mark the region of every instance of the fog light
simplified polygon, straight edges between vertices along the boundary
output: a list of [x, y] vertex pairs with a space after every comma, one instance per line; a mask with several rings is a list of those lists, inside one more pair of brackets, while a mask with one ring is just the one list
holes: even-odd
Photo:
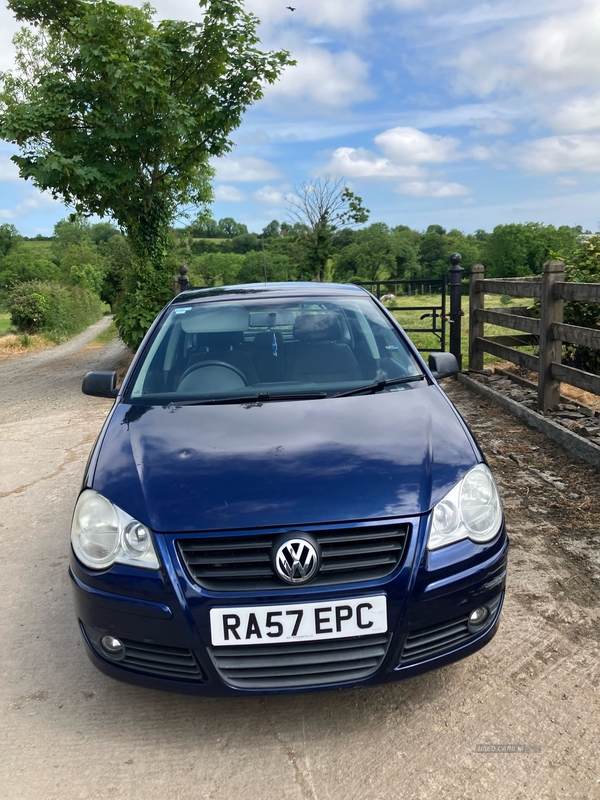
[[489, 610], [485, 607], [481, 607], [476, 609], [472, 612], [469, 617], [469, 625], [475, 627], [479, 626], [485, 622], [489, 615]]
[[122, 642], [118, 639], [114, 637], [110, 636], [104, 636], [101, 640], [101, 645], [104, 650], [109, 654], [113, 656], [121, 655], [124, 651], [124, 646]]

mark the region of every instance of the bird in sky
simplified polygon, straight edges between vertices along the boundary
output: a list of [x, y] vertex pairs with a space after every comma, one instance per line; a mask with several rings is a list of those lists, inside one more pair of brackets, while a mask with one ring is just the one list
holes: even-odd
[[293, 12], [297, 9], [294, 7], [288, 6], [287, 9]]

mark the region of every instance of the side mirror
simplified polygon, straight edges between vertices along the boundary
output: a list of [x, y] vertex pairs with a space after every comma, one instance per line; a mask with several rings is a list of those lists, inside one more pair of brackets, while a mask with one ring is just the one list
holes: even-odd
[[91, 371], [84, 377], [82, 385], [82, 392], [87, 395], [114, 399], [118, 393], [116, 386], [117, 380], [116, 372], [112, 371]]
[[429, 357], [429, 367], [435, 379], [439, 379], [456, 375], [460, 372], [459, 366], [456, 357], [450, 353], [442, 352], [444, 353], [432, 353]]

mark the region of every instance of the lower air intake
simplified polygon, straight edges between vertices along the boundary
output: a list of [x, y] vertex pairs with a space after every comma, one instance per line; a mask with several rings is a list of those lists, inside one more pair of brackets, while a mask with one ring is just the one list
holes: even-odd
[[224, 681], [235, 688], [254, 689], [269, 689], [320, 686], [362, 680], [373, 674], [381, 665], [385, 657], [391, 638], [389, 634], [357, 638], [275, 645], [209, 647], [209, 652], [215, 666]]
[[400, 666], [407, 666], [436, 657], [443, 655], [476, 638], [493, 626], [496, 619], [502, 596], [498, 596], [497, 598], [486, 604], [489, 610], [488, 624], [475, 632], [470, 631], [468, 622], [469, 614], [467, 613], [456, 618], [431, 626], [419, 629], [408, 634], [405, 643], [400, 662]]
[[103, 658], [114, 663], [120, 667], [128, 668], [137, 672], [155, 676], [180, 680], [185, 679], [203, 682], [205, 678], [195, 657], [190, 650], [186, 649], [134, 641], [126, 639], [120, 639], [125, 649], [124, 653], [117, 656], [112, 656], [103, 649], [100, 642], [102, 636], [100, 632], [84, 628], [85, 635], [95, 651]]

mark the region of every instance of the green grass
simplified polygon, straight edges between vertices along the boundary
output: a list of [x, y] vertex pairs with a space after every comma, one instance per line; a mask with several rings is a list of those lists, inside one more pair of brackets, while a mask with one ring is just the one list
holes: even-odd
[[30, 254], [32, 258], [39, 259], [51, 260], [54, 254], [52, 241], [22, 241], [19, 246], [19, 250]]
[[115, 339], [118, 335], [116, 326], [113, 321], [108, 328], [97, 336], [92, 342], [91, 345], [103, 346], [109, 343]]
[[[425, 309], [414, 311], [394, 311], [394, 315], [404, 328], [427, 328], [431, 326], [431, 317], [421, 320], [421, 315], [431, 313]], [[418, 295], [416, 296], [398, 296], [395, 301], [385, 304], [389, 306], [417, 307], [441, 305], [441, 297], [437, 295]], [[509, 305], [503, 306], [500, 300], [500, 295], [488, 295], [485, 303], [487, 308], [500, 308], [510, 311], [511, 306], [531, 306], [534, 300], [526, 298], [512, 298]], [[462, 319], [461, 334], [463, 361], [467, 364], [469, 344], [468, 333], [469, 319], [468, 315], [469, 303], [469, 297], [463, 297], [463, 311], [465, 315]], [[440, 347], [439, 339], [431, 333], [409, 333], [411, 340], [421, 350]], [[518, 334], [518, 332], [498, 326], [485, 324], [485, 336]], [[502, 360], [496, 357], [485, 353], [485, 364], [496, 363]], [[449, 324], [446, 328], [447, 339], [446, 349], [449, 349]], [[525, 348], [524, 352], [532, 352], [533, 348]], [[447, 313], [449, 313], [449, 298], [447, 304]], [[442, 326], [439, 319], [436, 325]]]
[[11, 328], [11, 324], [10, 315], [8, 312], [0, 312], [0, 336], [8, 334]]

